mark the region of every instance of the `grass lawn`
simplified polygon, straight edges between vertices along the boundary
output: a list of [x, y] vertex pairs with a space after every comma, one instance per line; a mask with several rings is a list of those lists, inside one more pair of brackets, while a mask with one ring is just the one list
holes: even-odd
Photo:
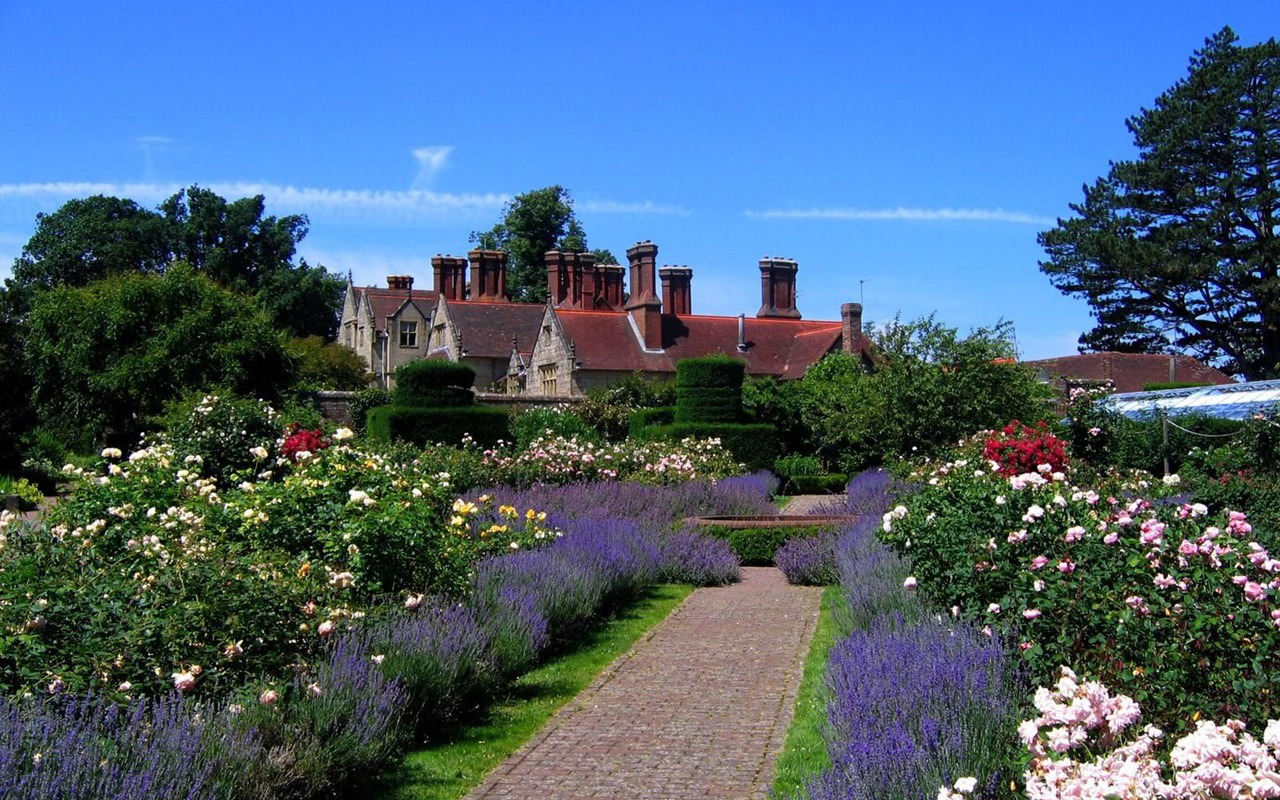
[[517, 679], [508, 693], [481, 712], [482, 716], [449, 732], [445, 737], [411, 753], [398, 766], [386, 774], [374, 796], [383, 800], [456, 800], [478, 785], [492, 769], [539, 731], [551, 716], [684, 600], [692, 591], [692, 587], [680, 585], [660, 585], [621, 609], [575, 643], [534, 670]]
[[833, 611], [835, 605], [841, 602], [840, 586], [828, 586], [822, 596], [820, 615], [804, 667], [801, 685], [797, 695], [794, 718], [789, 729], [783, 752], [777, 764], [772, 788], [776, 796], [786, 799], [795, 795], [803, 788], [806, 779], [830, 766], [821, 732], [826, 713], [826, 695], [823, 679], [826, 662], [836, 636], [836, 627]]

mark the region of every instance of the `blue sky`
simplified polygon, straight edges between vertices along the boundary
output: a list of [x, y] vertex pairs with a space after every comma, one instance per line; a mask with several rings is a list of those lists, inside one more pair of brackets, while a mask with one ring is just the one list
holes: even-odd
[[622, 259], [629, 244], [651, 238], [659, 247], [659, 263], [692, 266], [695, 313], [752, 314], [760, 304], [757, 261], [768, 254], [798, 259], [799, 308], [807, 319], [839, 319], [839, 303], [864, 299], [869, 321], [936, 315], [961, 330], [1012, 319], [1025, 359], [1068, 354], [1090, 322], [1085, 302], [1061, 296], [1039, 272], [1036, 237], [1081, 198], [1081, 187], [1135, 152], [1124, 122], [1185, 74], [1191, 53], [1225, 24], [1251, 45], [1280, 30], [1280, 2], [1102, 2], [560, 3], [22, 3], [0, 0], [0, 279], [33, 231], [35, 216], [77, 196], [114, 193], [153, 207], [182, 186], [199, 183], [230, 198], [263, 193], [271, 214], [307, 213], [312, 224], [301, 255], [370, 284], [404, 271], [428, 285], [430, 255], [466, 252], [468, 232], [493, 226], [510, 196], [557, 182], [571, 190], [591, 247], [607, 247]]

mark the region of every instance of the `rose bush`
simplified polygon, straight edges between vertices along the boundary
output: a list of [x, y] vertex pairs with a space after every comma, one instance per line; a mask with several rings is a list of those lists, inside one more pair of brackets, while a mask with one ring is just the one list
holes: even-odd
[[922, 597], [1001, 633], [1021, 651], [1033, 683], [1051, 683], [1062, 663], [1135, 697], [1155, 723], [1174, 732], [1188, 730], [1196, 713], [1260, 725], [1280, 712], [1274, 676], [1280, 673], [1280, 562], [1255, 535], [1245, 513], [1170, 498], [1175, 487], [1143, 475], [1113, 475], [1095, 486], [1075, 486], [1063, 472], [1039, 471], [1004, 477], [971, 446], [960, 458], [924, 467], [912, 476], [923, 488], [883, 518], [881, 537], [898, 552], [911, 559]]

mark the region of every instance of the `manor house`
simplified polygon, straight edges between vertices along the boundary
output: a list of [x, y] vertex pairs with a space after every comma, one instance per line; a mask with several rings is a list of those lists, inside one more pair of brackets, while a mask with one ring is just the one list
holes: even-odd
[[432, 259], [433, 289], [414, 289], [412, 276], [388, 275], [387, 288], [347, 286], [338, 340], [356, 351], [383, 387], [393, 387], [396, 368], [417, 358], [439, 358], [464, 362], [477, 370], [476, 389], [513, 395], [573, 397], [638, 372], [659, 379], [673, 379], [677, 360], [722, 352], [745, 360], [747, 375], [794, 379], [829, 352], [845, 351], [869, 360], [869, 345], [862, 332], [861, 304], [843, 304], [841, 321], [804, 321], [796, 305], [797, 262], [769, 257], [758, 261], [762, 304], [753, 317], [694, 315], [692, 297], [693, 271], [687, 266], [657, 266], [657, 246], [646, 240], [628, 249], [629, 274], [621, 265], [597, 264], [592, 254], [551, 251], [545, 254], [549, 299], [545, 305], [509, 302], [506, 290], [506, 253], [472, 249], [465, 258], [439, 254]]

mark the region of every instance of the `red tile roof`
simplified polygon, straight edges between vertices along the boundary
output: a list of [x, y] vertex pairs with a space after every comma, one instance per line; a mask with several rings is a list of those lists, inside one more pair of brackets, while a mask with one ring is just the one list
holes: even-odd
[[643, 351], [626, 312], [579, 311], [558, 309], [557, 315], [566, 335], [575, 344], [575, 354], [583, 369], [609, 371], [675, 373], [675, 362], [683, 359], [721, 353], [742, 357], [747, 363], [747, 374], [799, 378], [808, 367], [841, 343], [842, 326], [840, 322], [745, 318], [746, 351], [738, 351], [738, 317], [662, 315], [664, 352], [650, 353]]
[[1111, 382], [1118, 393], [1142, 391], [1146, 384], [1170, 382], [1170, 361], [1174, 364], [1172, 380], [1177, 382], [1200, 383], [1220, 385], [1234, 382], [1230, 376], [1190, 356], [1141, 354], [1113, 352], [1099, 352], [1024, 362], [1030, 366], [1042, 368], [1053, 376], [1068, 380]]
[[406, 300], [412, 300], [424, 317], [429, 319], [438, 295], [435, 291], [391, 289], [376, 287], [357, 287], [357, 291], [362, 294], [367, 301], [372, 314], [376, 330], [381, 331], [385, 329], [386, 318], [396, 313]]
[[446, 301], [449, 314], [461, 335], [461, 345], [469, 357], [506, 359], [511, 355], [513, 337], [523, 353], [529, 353], [539, 332], [546, 306], [538, 304], [455, 301]]

